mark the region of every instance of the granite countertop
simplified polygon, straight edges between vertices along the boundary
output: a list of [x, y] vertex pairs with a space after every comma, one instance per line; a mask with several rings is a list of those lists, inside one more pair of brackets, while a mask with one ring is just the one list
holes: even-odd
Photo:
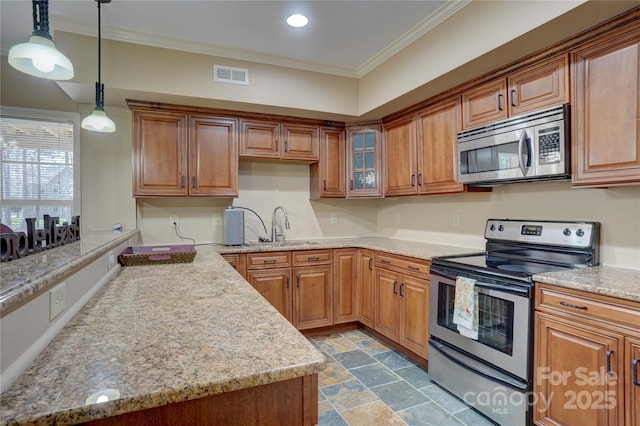
[[[120, 414], [314, 374], [324, 368], [325, 358], [211, 247], [200, 246], [193, 263], [125, 267], [94, 296], [1, 397], [0, 411], [3, 424], [27, 423], [48, 424], [71, 424]], [[96, 404], [96, 397], [106, 395], [112, 400]]]
[[66, 276], [81, 268], [129, 239], [139, 235], [139, 230], [133, 229], [120, 232], [108, 231], [83, 231], [80, 240], [75, 242], [12, 261], [0, 264], [0, 311], [2, 315], [31, 296], [56, 283]]
[[636, 270], [604, 266], [575, 269], [570, 269], [558, 272], [535, 275], [533, 277], [534, 281], [582, 291], [604, 295], [623, 299], [631, 301], [640, 302], [640, 270]]

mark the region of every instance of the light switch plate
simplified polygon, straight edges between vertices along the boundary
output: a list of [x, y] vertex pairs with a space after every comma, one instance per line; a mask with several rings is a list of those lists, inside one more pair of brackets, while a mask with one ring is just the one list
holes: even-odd
[[49, 318], [50, 322], [56, 318], [64, 311], [66, 304], [66, 285], [64, 281], [50, 290], [49, 291]]

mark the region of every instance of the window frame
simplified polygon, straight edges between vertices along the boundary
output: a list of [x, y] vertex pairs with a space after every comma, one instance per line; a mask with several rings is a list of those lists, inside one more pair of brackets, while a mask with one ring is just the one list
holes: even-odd
[[[5, 117], [8, 118], [60, 122], [72, 123], [73, 127], [73, 191], [72, 216], [76, 216], [81, 215], [81, 163], [80, 159], [81, 154], [80, 133], [80, 113], [35, 109], [4, 106], [0, 106], [0, 119]], [[26, 202], [31, 200], [24, 200]], [[40, 220], [43, 218], [36, 218]]]

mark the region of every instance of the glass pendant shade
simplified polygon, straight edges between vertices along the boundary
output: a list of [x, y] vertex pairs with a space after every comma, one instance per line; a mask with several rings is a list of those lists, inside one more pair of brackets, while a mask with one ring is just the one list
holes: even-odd
[[33, 76], [46, 79], [59, 80], [68, 80], [74, 77], [74, 70], [71, 61], [63, 54], [57, 50], [49, 32], [48, 21], [48, 1], [44, 0], [32, 0], [34, 26], [32, 34], [28, 42], [22, 43], [14, 46], [9, 50], [8, 61], [11, 66], [20, 71]]
[[86, 130], [98, 132], [103, 132], [108, 133], [115, 132], [116, 128], [115, 124], [106, 114], [103, 110], [95, 108], [92, 114], [86, 117], [82, 120], [81, 127]]

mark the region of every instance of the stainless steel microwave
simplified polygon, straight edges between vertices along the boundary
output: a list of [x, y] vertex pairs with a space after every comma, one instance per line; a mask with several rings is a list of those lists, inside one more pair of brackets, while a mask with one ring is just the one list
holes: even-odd
[[542, 180], [570, 180], [570, 148], [569, 105], [565, 104], [536, 112], [496, 122], [489, 125], [458, 132], [458, 182], [478, 186], [491, 186], [509, 183]]

